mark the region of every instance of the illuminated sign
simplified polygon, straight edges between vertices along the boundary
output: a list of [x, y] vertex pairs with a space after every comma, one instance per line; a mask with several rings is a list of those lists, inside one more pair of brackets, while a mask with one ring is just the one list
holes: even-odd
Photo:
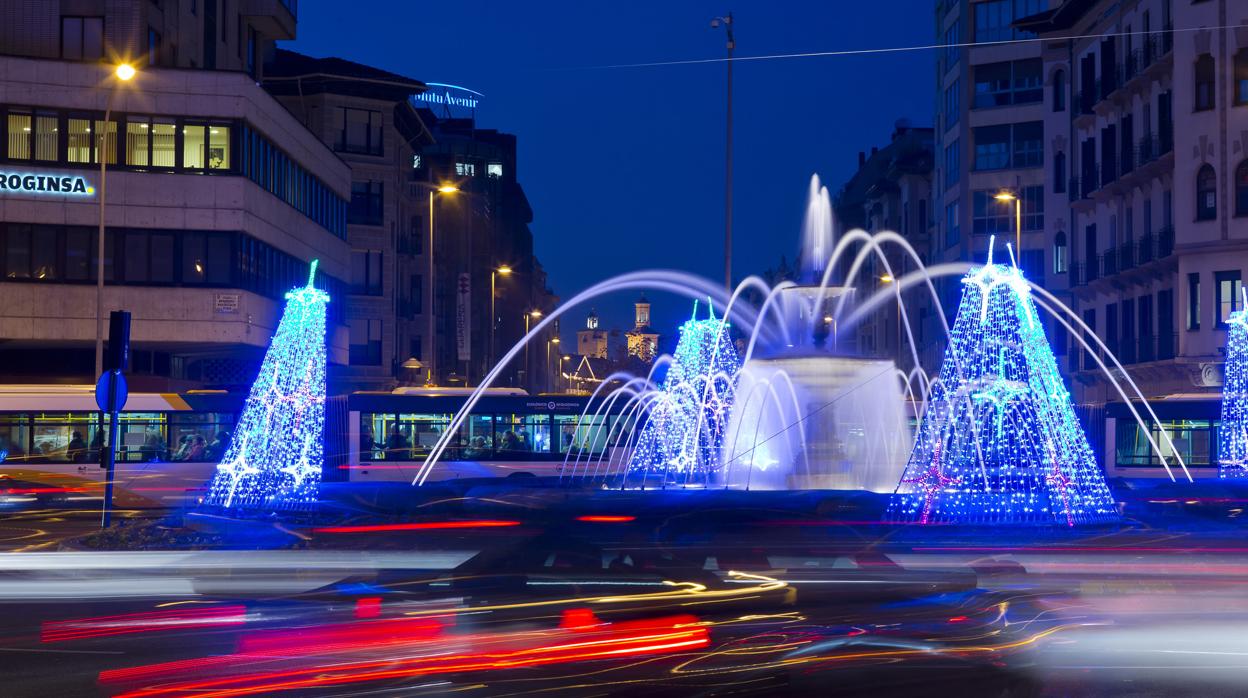
[[471, 89], [447, 84], [429, 82], [427, 91], [416, 94], [411, 98], [420, 106], [441, 107], [443, 112], [449, 116], [452, 108], [465, 109], [475, 112], [481, 99], [484, 95]]
[[88, 185], [84, 177], [73, 175], [41, 175], [26, 173], [12, 173], [0, 172], [0, 192], [9, 193], [56, 194], [74, 196], [90, 196], [94, 194], [94, 188]]

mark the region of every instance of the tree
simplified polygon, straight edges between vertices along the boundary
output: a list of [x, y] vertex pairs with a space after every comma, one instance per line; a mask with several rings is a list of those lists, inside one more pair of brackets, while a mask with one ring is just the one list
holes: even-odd
[[729, 336], [727, 320], [715, 320], [712, 310], [707, 320], [696, 320], [697, 307], [695, 302], [694, 317], [681, 326], [678, 345], [663, 381], [662, 390], [652, 396], [647, 420], [631, 456], [629, 474], [641, 478], [640, 485], [645, 487], [651, 475], [658, 475], [657, 484], [675, 480], [683, 484], [707, 484], [719, 471], [721, 463], [720, 450], [732, 405], [737, 377], [741, 367], [739, 358]]
[[934, 383], [907, 467], [889, 506], [887, 517], [897, 522], [1010, 524], [1023, 523], [1072, 525], [1117, 520], [1116, 506], [1073, 408], [1023, 274], [1017, 267], [993, 264], [989, 263], [963, 277], [964, 291], [938, 381]]
[[218, 466], [204, 504], [230, 509], [273, 510], [310, 508], [316, 501], [323, 463], [326, 386], [326, 307], [330, 296], [312, 286], [317, 264], [313, 261], [307, 286], [286, 293], [287, 304], [247, 400], [231, 442]]

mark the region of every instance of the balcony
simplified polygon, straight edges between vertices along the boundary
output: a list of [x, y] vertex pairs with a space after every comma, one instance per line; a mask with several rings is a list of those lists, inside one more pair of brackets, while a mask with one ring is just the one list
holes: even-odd
[[[1177, 354], [1178, 335], [1172, 331], [1163, 334], [1107, 340], [1105, 344], [1122, 365], [1129, 365], [1174, 359]], [[1078, 370], [1098, 372], [1100, 368], [1093, 353], [1081, 347], [1072, 347], [1070, 355], [1070, 363], [1072, 370]], [[1114, 362], [1101, 353], [1101, 358], [1107, 366], [1112, 367]]]
[[248, 19], [257, 30], [270, 37], [280, 40], [294, 40], [298, 12], [298, 0], [242, 0], [240, 7], [240, 14]]

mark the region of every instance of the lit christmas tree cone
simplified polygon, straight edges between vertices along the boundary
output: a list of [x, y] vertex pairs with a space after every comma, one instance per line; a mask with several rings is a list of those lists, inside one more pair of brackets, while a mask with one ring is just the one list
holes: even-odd
[[964, 290], [938, 381], [934, 385], [907, 467], [886, 512], [889, 521], [926, 524], [1047, 524], [1064, 526], [1117, 521], [1117, 508], [1071, 403], [1023, 274], [1016, 266], [992, 264], [990, 251], [989, 263], [962, 278]]
[[326, 385], [326, 308], [330, 296], [312, 285], [318, 263], [313, 261], [307, 286], [286, 293], [287, 303], [256, 380], [251, 389], [230, 444], [212, 480], [204, 505], [241, 510], [299, 510], [312, 508], [317, 500], [323, 462]]
[[694, 317], [681, 326], [679, 342], [663, 383], [662, 392], [652, 404], [647, 421], [632, 453], [629, 464], [629, 481], [640, 487], [659, 487], [667, 484], [704, 486], [714, 481], [721, 471], [721, 449], [735, 393], [736, 380], [741, 368], [740, 360], [729, 336], [727, 320], [714, 319], [713, 309], [708, 319], [696, 320], [697, 307], [695, 302]]
[[[1245, 309], [1231, 313], [1227, 322], [1228, 332], [1222, 404], [1218, 454], [1220, 477], [1224, 479], [1248, 479], [1248, 372], [1245, 367], [1248, 362], [1248, 305], [1243, 305]], [[1244, 299], [1248, 303], [1248, 289], [1241, 289]]]

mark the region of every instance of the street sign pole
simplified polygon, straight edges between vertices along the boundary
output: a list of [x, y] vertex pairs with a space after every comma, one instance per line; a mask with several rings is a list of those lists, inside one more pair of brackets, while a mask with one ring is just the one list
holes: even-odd
[[107, 396], [109, 420], [109, 427], [107, 437], [107, 443], [103, 451], [103, 465], [106, 471], [105, 476], [105, 487], [102, 511], [102, 528], [109, 528], [111, 521], [111, 513], [114, 484], [115, 462], [118, 428], [118, 389], [124, 380], [120, 371], [115, 369], [105, 372], [104, 376], [111, 376], [111, 380], [107, 380]]
[[110, 526], [115, 470], [115, 460], [119, 427], [118, 413], [124, 406], [128, 398], [128, 392], [123, 372], [128, 368], [130, 351], [129, 342], [131, 315], [125, 311], [112, 311], [110, 318], [110, 327], [108, 349], [108, 367], [100, 375], [96, 388], [96, 400], [101, 412], [109, 414], [109, 427], [107, 435], [107, 442], [101, 450], [101, 465], [106, 471], [101, 526], [105, 529]]

